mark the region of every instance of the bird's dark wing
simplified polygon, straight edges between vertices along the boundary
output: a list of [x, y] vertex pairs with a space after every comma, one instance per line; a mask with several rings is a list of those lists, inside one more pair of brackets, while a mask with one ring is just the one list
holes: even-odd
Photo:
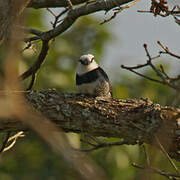
[[112, 86], [109, 80], [108, 76], [104, 70], [100, 67], [97, 68], [98, 70], [102, 75], [108, 83], [109, 84], [111, 96], [113, 96], [112, 90]]
[[104, 77], [105, 81], [107, 81], [109, 85], [110, 89], [111, 96], [112, 94], [112, 87], [107, 74], [106, 73], [101, 67], [99, 67], [95, 69], [86, 73], [81, 75], [77, 74], [76, 75], [76, 85], [78, 85], [90, 83], [95, 82], [98, 78], [103, 77]]
[[106, 81], [109, 81], [108, 75], [106, 73], [101, 67], [98, 67], [97, 70], [98, 71], [100, 72], [103, 77], [104, 77]]
[[77, 74], [76, 75], [76, 85], [79, 85], [89, 83], [96, 81], [99, 76], [98, 71], [99, 73], [98, 68], [97, 68], [93, 70], [81, 75]]

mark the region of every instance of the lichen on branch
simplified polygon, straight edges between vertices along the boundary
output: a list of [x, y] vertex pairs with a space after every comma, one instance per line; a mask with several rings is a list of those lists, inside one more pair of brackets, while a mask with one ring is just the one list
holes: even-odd
[[[158, 104], [153, 103], [147, 99], [133, 99], [125, 100], [117, 99], [99, 98], [87, 97], [83, 95], [79, 95], [70, 93], [60, 93], [54, 90], [48, 90], [46, 91], [29, 91], [25, 93], [26, 98], [28, 102], [36, 111], [40, 111], [43, 115], [66, 132], [85, 133], [94, 136], [115, 137], [123, 139], [128, 144], [138, 144], [147, 143], [156, 145], [155, 136], [159, 139], [161, 143], [174, 159], [180, 160], [179, 156], [180, 146], [180, 128], [179, 123], [180, 109], [172, 107], [163, 107]], [[23, 130], [28, 128], [17, 121], [8, 120], [4, 121], [1, 121], [1, 131], [14, 129]]]

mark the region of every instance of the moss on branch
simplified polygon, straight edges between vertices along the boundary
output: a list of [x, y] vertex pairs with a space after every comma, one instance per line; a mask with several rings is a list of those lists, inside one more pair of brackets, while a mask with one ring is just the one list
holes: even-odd
[[[117, 99], [97, 98], [87, 97], [83, 95], [79, 95], [70, 93], [61, 93], [54, 90], [49, 90], [45, 91], [30, 91], [25, 94], [27, 100], [35, 110], [39, 111], [52, 122], [53, 122], [66, 132], [87, 133], [93, 136], [115, 137], [124, 139], [129, 144], [142, 144], [140, 143], [156, 144], [154, 136], [158, 137], [162, 144], [173, 157], [179, 160], [180, 142], [180, 126], [178, 125], [180, 120], [179, 116], [180, 112], [180, 109], [172, 107], [163, 107], [158, 104], [153, 103], [147, 99], [131, 99], [125, 100]], [[1, 131], [16, 130], [23, 130], [27, 128], [21, 123], [17, 121], [7, 120], [1, 120], [0, 124], [1, 126]]]

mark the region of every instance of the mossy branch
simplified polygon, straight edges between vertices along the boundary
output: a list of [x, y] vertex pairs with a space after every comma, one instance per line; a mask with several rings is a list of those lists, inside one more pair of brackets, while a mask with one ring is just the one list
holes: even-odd
[[[180, 160], [179, 156], [180, 146], [180, 109], [172, 107], [162, 107], [158, 104], [155, 104], [146, 99], [133, 99], [125, 100], [117, 99], [95, 98], [69, 93], [60, 93], [54, 90], [49, 90], [45, 91], [30, 91], [25, 93], [26, 98], [36, 111], [40, 111], [43, 115], [66, 132], [86, 133], [92, 136], [98, 136], [122, 138], [129, 144], [140, 144], [145, 143], [157, 145], [154, 137], [157, 136], [161, 143], [173, 158]], [[20, 130], [24, 130], [28, 128], [17, 120], [11, 120], [0, 120], [0, 131]]]

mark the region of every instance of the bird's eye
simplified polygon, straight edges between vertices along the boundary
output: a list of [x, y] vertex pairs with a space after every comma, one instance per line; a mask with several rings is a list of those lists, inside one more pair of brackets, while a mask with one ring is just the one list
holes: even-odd
[[94, 58], [94, 56], [91, 60], [91, 64], [93, 62]]

